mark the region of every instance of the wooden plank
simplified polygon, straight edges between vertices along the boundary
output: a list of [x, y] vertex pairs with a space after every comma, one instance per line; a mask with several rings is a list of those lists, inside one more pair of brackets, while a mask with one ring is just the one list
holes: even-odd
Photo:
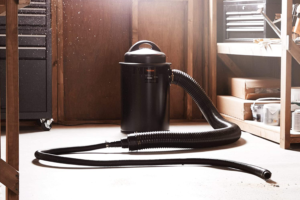
[[58, 43], [57, 38], [58, 40], [57, 29], [57, 0], [52, 0], [51, 5], [51, 18], [52, 38], [52, 116], [54, 120], [54, 122], [57, 122], [58, 120], [58, 54], [57, 56], [58, 50]]
[[138, 34], [138, 4], [139, 0], [132, 0], [132, 34], [131, 32], [132, 36], [132, 45], [139, 41]]
[[[193, 13], [193, 66], [193, 77], [204, 89], [204, 83], [203, 79], [204, 75], [203, 65], [204, 61], [203, 56], [204, 55], [203, 46], [204, 27], [203, 26], [203, 9], [204, 1], [200, 0], [194, 0], [193, 5], [194, 8]], [[197, 105], [193, 101], [193, 108], [192, 113], [193, 119], [203, 119], [203, 116]]]
[[63, 37], [63, 0], [57, 0], [57, 50], [57, 106], [58, 110], [57, 111], [57, 121], [59, 122], [63, 122], [64, 120], [64, 57], [63, 50], [64, 46]]
[[273, 44], [269, 47], [266, 49], [257, 44], [253, 43], [218, 43], [217, 46], [219, 55], [220, 54], [240, 55], [255, 56], [274, 57], [281, 57], [281, 45], [279, 44]]
[[[193, 76], [193, 46], [194, 42], [193, 35], [194, 34], [193, 29], [193, 21], [194, 23], [193, 14], [194, 5], [193, 0], [189, 0], [188, 3], [188, 16], [187, 25], [188, 29], [187, 36], [187, 72], [192, 78]], [[193, 100], [191, 96], [190, 95], [186, 95], [187, 111], [186, 113], [188, 121], [189, 120], [191, 120], [193, 116], [193, 109], [192, 111], [193, 105]]]
[[3, 184], [13, 192], [16, 194], [19, 194], [19, 174], [17, 170], [16, 170], [11, 166], [1, 159], [0, 160], [0, 182]]
[[209, 60], [210, 80], [210, 94], [212, 102], [216, 105], [217, 94], [217, 0], [209, 0], [209, 49]]
[[[280, 127], [278, 126], [273, 126], [265, 125], [264, 123], [247, 120], [244, 121], [239, 119], [234, 118], [224, 114], [221, 114], [225, 119], [238, 125], [239, 125], [242, 130], [258, 136], [272, 141], [278, 143], [280, 143]], [[291, 130], [290, 129], [291, 137], [290, 142], [293, 143], [300, 143], [300, 136], [299, 132], [295, 132]]]
[[203, 70], [204, 71], [203, 76], [203, 82], [204, 88], [203, 88], [208, 95], [209, 91], [209, 22], [209, 1], [203, 1], [203, 21], [202, 19], [203, 27], [203, 51], [204, 55]]
[[300, 142], [300, 135], [295, 135], [291, 134], [290, 143], [295, 144], [299, 144]]
[[291, 130], [291, 138], [300, 138], [300, 132]]
[[[121, 109], [120, 74], [121, 72], [119, 62], [124, 61], [124, 55], [129, 49], [131, 45], [131, 20], [132, 0], [101, 0], [85, 1], [85, 3], [81, 0], [64, 0], [63, 11], [63, 33], [62, 37], [63, 43], [63, 69], [59, 70], [59, 85], [62, 80], [63, 85], [58, 94], [64, 98], [59, 97], [60, 105], [64, 107], [64, 112], [60, 113], [64, 115], [64, 121], [83, 120], [117, 120], [121, 118]], [[60, 58], [60, 52], [58, 57]]]
[[293, 0], [287, 0], [282, 2], [282, 8], [281, 35], [282, 33], [281, 39], [282, 43], [281, 68], [281, 111], [280, 144], [281, 148], [288, 149], [290, 148], [290, 140], [291, 118], [290, 110], [291, 98], [291, 78], [292, 58], [291, 54], [287, 51], [289, 42], [287, 35], [292, 35], [292, 23], [290, 23], [292, 20], [292, 8]]
[[300, 45], [296, 45], [294, 41], [293, 42], [291, 35], [289, 38], [289, 48], [288, 50], [289, 52], [292, 56], [298, 63], [299, 65], [300, 63]]
[[244, 77], [246, 76], [244, 72], [234, 63], [228, 55], [224, 54], [218, 54], [218, 56], [223, 63], [229, 68], [227, 69], [230, 69], [233, 74], [238, 77]]
[[[194, 46], [193, 39], [193, 33], [194, 35], [193, 28], [193, 22], [194, 24], [193, 15], [193, 0], [179, 0], [182, 1], [187, 1], [188, 3], [188, 7], [187, 12], [188, 10], [187, 23], [187, 53], [187, 65], [186, 69], [188, 74], [192, 77], [193, 77], [193, 44]], [[132, 44], [136, 43], [139, 39], [139, 19], [138, 15], [139, 9], [138, 3], [139, 4], [139, 0], [132, 0]], [[193, 115], [193, 101], [192, 99], [189, 95], [185, 95], [186, 101], [185, 99], [186, 105], [186, 118], [188, 119], [192, 119]], [[159, 2], [161, 3], [165, 1], [155, 0], [151, 0], [154, 2]], [[175, 1], [173, 0], [166, 0], [166, 2], [169, 1]], [[141, 0], [140, 0], [141, 3], [143, 1]]]
[[274, 127], [266, 125], [263, 124], [263, 123], [252, 121], [244, 121], [231, 117], [227, 115], [222, 114], [223, 117], [227, 120], [238, 125], [242, 130], [258, 136], [272, 141], [278, 143], [280, 143], [280, 138], [279, 127]]
[[[6, 0], [6, 39], [6, 162], [10, 165], [17, 170], [19, 170], [19, 62], [18, 39], [18, 9], [17, 0]], [[19, 195], [15, 193], [11, 190], [7, 188], [6, 199], [9, 200], [19, 200]]]
[[292, 130], [290, 136], [290, 143], [293, 144], [300, 144], [300, 132], [297, 132]]
[[[172, 69], [177, 69], [183, 71], [187, 70], [186, 63], [187, 65], [187, 48], [188, 44], [187, 35], [188, 23], [187, 25], [188, 17], [188, 2], [180, 1], [173, 2], [169, 1], [164, 2], [158, 1], [147, 1], [141, 0], [139, 3], [139, 12], [138, 16], [139, 30], [138, 34], [140, 40], [149, 40], [155, 42], [167, 56], [167, 62], [172, 62]], [[186, 118], [186, 99], [184, 90], [180, 87], [173, 84], [170, 89], [170, 119], [181, 119]], [[157, 13], [163, 13], [163, 15], [157, 15]]]

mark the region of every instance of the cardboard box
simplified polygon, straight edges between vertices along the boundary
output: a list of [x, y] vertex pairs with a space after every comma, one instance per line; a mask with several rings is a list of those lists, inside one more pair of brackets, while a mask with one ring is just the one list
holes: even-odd
[[[251, 105], [256, 101], [252, 100], [246, 100], [231, 96], [217, 96], [217, 109], [218, 109], [220, 113], [225, 114], [232, 117], [242, 120], [252, 120], [253, 118], [252, 116]], [[276, 103], [280, 103], [280, 101], [260, 101], [255, 104], [263, 104]]]
[[229, 81], [231, 95], [242, 99], [251, 100], [255, 100], [259, 98], [274, 97], [280, 97], [280, 81], [279, 79], [271, 78], [260, 77], [258, 78], [230, 78]]

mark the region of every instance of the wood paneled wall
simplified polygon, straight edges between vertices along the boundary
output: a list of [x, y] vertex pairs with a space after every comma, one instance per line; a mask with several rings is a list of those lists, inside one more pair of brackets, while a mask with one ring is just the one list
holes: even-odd
[[63, 9], [64, 13], [63, 34], [63, 40], [64, 44], [63, 49], [64, 81], [64, 120], [91, 120], [104, 119], [111, 120], [120, 118], [120, 68], [118, 62], [122, 61], [124, 53], [130, 48], [131, 0], [91, 0], [87, 1], [75, 0], [64, 0]]
[[[172, 63], [172, 68], [188, 72], [206, 89], [208, 82], [201, 81], [205, 75], [204, 70], [205, 63], [203, 41], [205, 37], [205, 33], [203, 18], [205, 14], [205, 1], [199, 0], [91, 0], [87, 1], [77, 0], [52, 0], [53, 30], [55, 34], [53, 49], [53, 67], [54, 71], [53, 82], [53, 107], [53, 114], [55, 121], [63, 122], [116, 120], [120, 120], [120, 68], [118, 63], [124, 60], [124, 55], [134, 41], [143, 39], [155, 41], [167, 55], [167, 61]], [[189, 99], [182, 89], [172, 85], [171, 90], [171, 119], [202, 118], [197, 106]]]
[[[124, 54], [134, 42], [145, 39], [155, 41], [167, 55], [167, 61], [172, 63], [172, 68], [187, 72], [195, 78], [209, 95], [213, 94], [212, 74], [210, 58], [209, 45], [211, 31], [209, 27], [209, 18], [212, 17], [209, 8], [209, 1], [197, 0], [90, 0], [86, 1], [80, 0], [52, 0], [53, 56], [53, 116], [56, 122], [103, 122], [120, 119], [120, 68], [118, 63], [123, 60]], [[280, 58], [274, 58], [236, 56], [229, 56], [247, 76], [259, 76], [280, 77]], [[177, 86], [171, 85], [171, 119], [203, 119], [202, 115], [196, 106], [182, 89]], [[228, 78], [233, 75], [222, 62], [218, 60], [217, 69], [217, 94], [228, 94]], [[292, 86], [300, 86], [300, 80], [297, 76], [300, 72], [300, 66], [294, 62]], [[218, 0], [218, 14], [221, 8], [222, 0]], [[220, 39], [222, 35], [220, 28], [217, 32]], [[223, 19], [219, 13], [218, 20]]]
[[[149, 40], [155, 42], [167, 56], [167, 62], [172, 62], [172, 69], [178, 69], [183, 71], [187, 71], [186, 60], [186, 56], [187, 46], [186, 42], [187, 22], [187, 1], [176, 1], [171, 3], [167, 1], [162, 2], [158, 1], [142, 1], [144, 0], [138, 2], [138, 31], [137, 29], [138, 36], [138, 40]], [[185, 103], [185, 94], [183, 90], [177, 86], [171, 86], [170, 97], [171, 101], [170, 108], [170, 114], [171, 118], [180, 119], [184, 118], [186, 108]]]

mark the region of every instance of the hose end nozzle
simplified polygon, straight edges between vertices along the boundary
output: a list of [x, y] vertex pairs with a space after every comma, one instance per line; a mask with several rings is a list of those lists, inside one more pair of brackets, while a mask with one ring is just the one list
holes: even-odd
[[269, 170], [265, 170], [262, 175], [262, 178], [266, 179], [266, 180], [271, 178], [272, 174]]

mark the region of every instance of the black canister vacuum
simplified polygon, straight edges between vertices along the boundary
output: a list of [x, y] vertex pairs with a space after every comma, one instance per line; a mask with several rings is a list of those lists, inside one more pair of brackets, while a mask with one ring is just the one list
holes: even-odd
[[[241, 130], [237, 125], [225, 120], [219, 113], [198, 83], [192, 78], [184, 72], [177, 70], [171, 70], [170, 65], [172, 64], [166, 62], [166, 57], [157, 45], [149, 41], [140, 41], [133, 45], [125, 55], [125, 62], [121, 62], [122, 117], [121, 124], [121, 131], [124, 133], [130, 133], [126, 138], [113, 142], [109, 142], [87, 146], [59, 148], [55, 149], [36, 151], [35, 156], [37, 159], [59, 163], [90, 166], [124, 166], [147, 165], [202, 164], [213, 165], [238, 169], [255, 175], [268, 180], [271, 176], [271, 172], [263, 168], [243, 163], [225, 160], [193, 158], [181, 159], [132, 160], [111, 160], [107, 161], [97, 160], [88, 160], [64, 157], [58, 155], [79, 152], [88, 151], [105, 148], [116, 147], [128, 148], [130, 151], [154, 148], [201, 148], [214, 147], [229, 144], [237, 141], [241, 135]], [[199, 132], [169, 132], [169, 96], [170, 84], [176, 84], [183, 88], [193, 99], [209, 123], [214, 129], [213, 131]], [[139, 47], [144, 43], [151, 45], [152, 49], [144, 48]]]

